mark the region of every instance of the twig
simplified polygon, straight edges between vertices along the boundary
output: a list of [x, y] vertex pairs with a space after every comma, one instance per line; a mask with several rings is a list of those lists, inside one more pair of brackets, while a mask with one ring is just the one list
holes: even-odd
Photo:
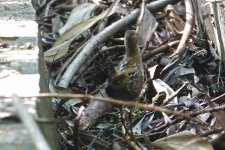
[[217, 129], [214, 129], [208, 130], [200, 134], [200, 136], [205, 137], [203, 136], [208, 136], [214, 134], [220, 133], [224, 130], [221, 128]]
[[145, 0], [142, 0], [141, 7], [140, 8], [140, 12], [139, 16], [137, 20], [136, 32], [139, 33], [140, 27], [140, 25], [143, 19], [145, 11]]
[[225, 62], [224, 57], [225, 59], [225, 49], [224, 42], [223, 37], [224, 39], [222, 32], [223, 34], [223, 30], [221, 29], [221, 25], [219, 24], [221, 24], [219, 20], [219, 16], [218, 7], [217, 8], [218, 4], [217, 3], [213, 3], [216, 1], [212, 2], [214, 1], [211, 1], [211, 5], [210, 5], [213, 12], [215, 27], [213, 26], [215, 36], [216, 40], [216, 43], [219, 55], [220, 56], [222, 61], [220, 62], [219, 75], [220, 77], [221, 69], [222, 69]]
[[191, 116], [195, 116], [206, 113], [215, 112], [222, 110], [225, 110], [225, 103], [224, 105], [218, 106], [211, 108], [206, 108], [190, 113], [188, 114]]
[[180, 92], [182, 90], [190, 83], [186, 82], [180, 87], [180, 88], [171, 95], [168, 99], [164, 100], [163, 105], [166, 105], [167, 104], [175, 98]]
[[[188, 120], [191, 120], [197, 122], [201, 124], [203, 124], [203, 122], [196, 118], [193, 118], [188, 115], [184, 114], [185, 113], [178, 112], [168, 109], [153, 105], [142, 104], [137, 102], [126, 101], [122, 101], [117, 99], [113, 99], [105, 97], [99, 97], [90, 95], [80, 94], [67, 94], [49, 93], [40, 93], [39, 95], [25, 96], [20, 98], [25, 98], [40, 97], [38, 98], [49, 97], [66, 98], [79, 98], [84, 100], [88, 99], [90, 100], [94, 100], [102, 102], [109, 103], [117, 105], [123, 105], [129, 107], [135, 107], [146, 110], [153, 110], [161, 112], [163, 112], [174, 115], [180, 117], [182, 117]], [[0, 96], [0, 98], [7, 98], [4, 96]]]
[[[225, 111], [223, 110], [219, 110], [221, 111], [213, 112], [214, 117], [216, 118], [220, 125], [223, 129], [225, 132], [225, 124], [224, 120], [225, 114], [224, 113]], [[215, 108], [216, 107], [215, 103], [212, 102], [210, 97], [209, 94], [208, 90], [205, 90], [208, 88], [204, 87], [204, 90], [206, 102], [210, 108]]]
[[225, 97], [225, 93], [223, 93], [223, 94], [216, 97], [210, 100], [213, 102], [215, 102], [223, 97]]
[[50, 150], [50, 148], [46, 141], [45, 141], [44, 137], [41, 132], [38, 126], [27, 110], [25, 105], [24, 105], [22, 101], [17, 95], [13, 94], [11, 97], [18, 112], [18, 114], [21, 120], [27, 129], [31, 138], [32, 138], [34, 144], [37, 149], [38, 150]]
[[46, 6], [44, 13], [44, 17], [48, 16], [49, 10], [51, 5], [57, 1], [55, 0], [51, 0]]
[[169, 4], [175, 4], [179, 2], [180, 1], [182, 0], [156, 0], [158, 1], [154, 1], [148, 4], [147, 5], [147, 9], [151, 12], [155, 12], [163, 10], [163, 8], [164, 8]]
[[190, 0], [185, 0], [186, 14], [186, 21], [182, 37], [178, 46], [177, 49], [172, 56], [179, 54], [177, 55], [181, 56], [185, 51], [186, 44], [185, 44], [187, 40], [188, 39], [191, 32], [194, 21], [194, 15], [192, 1]]
[[175, 42], [171, 42], [161, 46], [157, 48], [147, 52], [147, 53], [144, 54], [142, 58], [143, 60], [144, 61], [153, 56], [159, 53], [161, 53], [165, 51], [171, 47], [178, 44], [180, 42], [178, 41], [173, 41]]
[[74, 120], [73, 136], [73, 140], [74, 144], [76, 150], [79, 150], [79, 123], [81, 116], [82, 111], [83, 113], [84, 108], [82, 105], [79, 110], [75, 119]]
[[125, 46], [123, 45], [115, 45], [113, 46], [101, 49], [99, 52], [101, 53], [111, 51], [117, 51], [115, 50], [121, 51], [125, 51]]

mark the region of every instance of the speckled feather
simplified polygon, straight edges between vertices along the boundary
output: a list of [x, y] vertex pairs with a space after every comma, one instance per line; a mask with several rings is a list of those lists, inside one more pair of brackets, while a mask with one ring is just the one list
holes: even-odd
[[115, 69], [115, 74], [111, 76], [112, 77], [108, 79], [108, 85], [106, 88], [106, 92], [109, 96], [113, 98], [118, 99], [129, 101], [135, 101], [139, 96], [141, 92], [144, 82], [144, 74], [141, 56], [137, 41], [137, 34], [136, 32], [132, 30], [128, 30], [125, 34], [125, 43], [126, 51], [125, 55], [123, 59], [120, 63]]

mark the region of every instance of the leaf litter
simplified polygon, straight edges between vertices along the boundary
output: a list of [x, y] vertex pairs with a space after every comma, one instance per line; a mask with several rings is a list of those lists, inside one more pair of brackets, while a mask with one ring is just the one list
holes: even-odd
[[[37, 20], [39, 24], [39, 39], [44, 50], [45, 59], [49, 74], [50, 91], [54, 93], [91, 95], [95, 97], [102, 97], [103, 101], [94, 101], [99, 99], [62, 98], [56, 97], [52, 99], [56, 118], [62, 121], [57, 125], [62, 149], [149, 149], [172, 150], [198, 149], [207, 150], [215, 149], [223, 144], [216, 142], [224, 129], [224, 90], [224, 71], [223, 56], [212, 39], [213, 38], [206, 26], [202, 13], [201, 7], [206, 6], [209, 2], [196, 3], [189, 0], [180, 1], [176, 0], [136, 1], [127, 0], [123, 1], [117, 0], [113, 1], [103, 0], [80, 3], [76, 1], [57, 1], [53, 0], [36, 8], [38, 13]], [[143, 65], [136, 68], [127, 66], [131, 61], [121, 65], [122, 60], [128, 61], [127, 55], [126, 36], [128, 30], [137, 32], [138, 47]], [[144, 73], [144, 81], [137, 100], [125, 100], [126, 95], [117, 89], [124, 90], [122, 84], [127, 81], [126, 85], [136, 81], [140, 68]], [[113, 105], [106, 99], [115, 97], [119, 99]], [[111, 89], [120, 92], [110, 92], [106, 90], [111, 84], [117, 85]], [[137, 89], [124, 86], [133, 93]], [[135, 61], [136, 55], [131, 57]], [[195, 21], [196, 17], [201, 20]]]

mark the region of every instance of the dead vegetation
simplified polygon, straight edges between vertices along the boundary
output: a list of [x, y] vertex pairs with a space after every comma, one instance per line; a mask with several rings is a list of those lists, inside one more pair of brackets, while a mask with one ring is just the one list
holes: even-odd
[[62, 149], [137, 149], [186, 150], [191, 149], [196, 150], [200, 148], [205, 150], [218, 149], [224, 149], [223, 142], [218, 142], [224, 135], [225, 124], [224, 119], [224, 60], [223, 33], [218, 18], [224, 5], [220, 3], [214, 3], [209, 1], [173, 0], [139, 1], [121, 0], [103, 0], [86, 2], [54, 0], [48, 1], [41, 1], [35, 0], [33, 4], [38, 12], [37, 21], [39, 25], [39, 46], [43, 47], [45, 60], [49, 74], [49, 87], [52, 94], [41, 96], [53, 96], [53, 103]]

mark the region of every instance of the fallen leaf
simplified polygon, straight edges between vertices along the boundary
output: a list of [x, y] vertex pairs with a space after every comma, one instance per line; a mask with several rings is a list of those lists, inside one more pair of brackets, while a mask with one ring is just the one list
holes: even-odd
[[161, 150], [213, 150], [213, 148], [211, 144], [207, 141], [197, 136], [192, 134], [188, 131], [184, 131], [179, 133], [178, 133], [158, 140], [153, 142], [152, 143], [153, 146], [155, 146]]

